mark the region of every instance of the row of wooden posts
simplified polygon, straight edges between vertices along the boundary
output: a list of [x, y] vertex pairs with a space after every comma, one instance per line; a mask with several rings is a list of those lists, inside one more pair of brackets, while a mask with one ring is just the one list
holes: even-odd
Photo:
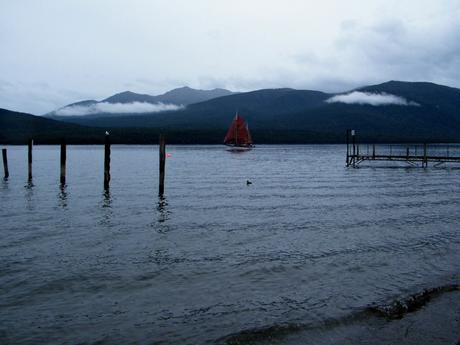
[[[160, 134], [159, 141], [159, 195], [164, 196], [165, 166], [166, 151], [165, 146], [165, 136]], [[111, 177], [110, 172], [110, 161], [111, 149], [110, 134], [105, 134], [104, 153], [104, 172], [103, 181], [104, 189], [108, 190], [110, 186], [110, 181]], [[65, 185], [66, 181], [66, 160], [67, 156], [66, 151], [66, 144], [65, 140], [62, 140], [60, 146], [60, 181], [61, 185]], [[32, 162], [33, 140], [29, 138], [28, 143], [28, 180], [32, 182]], [[5, 180], [9, 178], [7, 148], [2, 148], [2, 154], [4, 170], [4, 178]]]

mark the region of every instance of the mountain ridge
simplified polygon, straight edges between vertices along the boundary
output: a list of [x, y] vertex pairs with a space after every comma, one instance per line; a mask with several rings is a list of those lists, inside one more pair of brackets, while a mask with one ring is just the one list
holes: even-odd
[[129, 90], [117, 93], [100, 101], [92, 100], [85, 100], [72, 103], [50, 112], [44, 115], [44, 116], [52, 118], [58, 118], [62, 113], [66, 116], [72, 115], [72, 108], [75, 106], [75, 115], [77, 115], [79, 109], [77, 107], [87, 107], [96, 105], [101, 103], [120, 104], [128, 104], [137, 102], [142, 103], [159, 104], [157, 103], [171, 104], [179, 106], [183, 106], [204, 101], [223, 96], [234, 94], [234, 92], [221, 88], [217, 88], [206, 90], [195, 89], [185, 86], [184, 87], [176, 88], [159, 95], [153, 95], [136, 93]]
[[[433, 140], [444, 137], [452, 140], [460, 136], [460, 90], [432, 83], [416, 82], [391, 81], [379, 84], [366, 86], [353, 90], [364, 93], [369, 92], [385, 96], [394, 96], [408, 101], [407, 105], [395, 104], [380, 105], [362, 104], [347, 104], [340, 102], [331, 103], [325, 102], [336, 95], [346, 95], [351, 92], [332, 94], [314, 90], [276, 89], [263, 89], [221, 97], [189, 105], [186, 109], [165, 113], [122, 116], [115, 118], [110, 116], [103, 118], [77, 117], [64, 120], [92, 126], [133, 127], [142, 127], [170, 129], [207, 129], [222, 130], [226, 128], [237, 110], [246, 118], [252, 129], [265, 131], [274, 130], [309, 130], [322, 133], [333, 133], [337, 135], [352, 127], [357, 128], [361, 127], [374, 136], [386, 136], [406, 138], [429, 138]], [[409, 106], [416, 103], [420, 106]]]
[[[233, 117], [237, 111], [248, 121], [255, 143], [289, 143], [342, 142], [346, 129], [353, 128], [359, 131], [361, 140], [375, 141], [411, 141], [460, 142], [460, 89], [445, 86], [432, 83], [418, 82], [389, 81], [384, 83], [362, 87], [347, 93], [332, 94], [314, 90], [276, 89], [264, 89], [241, 93], [236, 93], [192, 104], [181, 110], [155, 113], [108, 116], [99, 116], [93, 115], [60, 117], [67, 122], [94, 128], [120, 132], [119, 142], [147, 142], [146, 138], [137, 138], [132, 135], [137, 131], [146, 137], [165, 132], [174, 143], [220, 143]], [[357, 92], [358, 101], [348, 104], [343, 101], [343, 97], [331, 102], [336, 96], [355, 97]], [[371, 97], [372, 102], [365, 103], [367, 97]], [[379, 96], [375, 104], [375, 95]]]

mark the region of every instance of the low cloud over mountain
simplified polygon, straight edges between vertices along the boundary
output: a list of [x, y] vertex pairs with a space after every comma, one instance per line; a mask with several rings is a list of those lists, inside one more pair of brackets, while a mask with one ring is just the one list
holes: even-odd
[[167, 111], [175, 111], [183, 109], [190, 104], [201, 102], [216, 98], [233, 94], [233, 92], [224, 89], [198, 90], [187, 87], [182, 87], [171, 90], [161, 95], [154, 96], [146, 94], [140, 94], [129, 91], [118, 93], [100, 101], [92, 100], [85, 100], [70, 104], [47, 114], [47, 117], [55, 118], [61, 116], [79, 116], [103, 114], [107, 115], [114, 114], [132, 114], [155, 113]]
[[60, 109], [55, 112], [55, 115], [66, 116], [74, 115], [75, 116], [99, 114], [103, 113], [108, 114], [125, 114], [154, 113], [166, 111], [174, 111], [186, 108], [183, 105], [167, 104], [160, 102], [154, 104], [145, 102], [117, 103], [100, 102], [100, 103], [85, 105], [78, 105], [68, 106]]
[[375, 93], [356, 91], [346, 94], [336, 95], [325, 101], [328, 103], [335, 103], [356, 104], [378, 106], [392, 105], [405, 106], [419, 106], [419, 104], [413, 101], [409, 101], [403, 97], [385, 93]]

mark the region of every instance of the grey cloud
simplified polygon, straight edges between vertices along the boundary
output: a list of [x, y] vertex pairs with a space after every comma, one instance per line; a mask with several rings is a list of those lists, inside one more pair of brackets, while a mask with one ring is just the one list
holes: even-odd
[[154, 113], [184, 109], [184, 106], [180, 106], [172, 104], [165, 104], [160, 102], [155, 104], [144, 102], [120, 103], [114, 103], [102, 102], [86, 106], [80, 106], [78, 105], [65, 107], [55, 111], [56, 115], [66, 116], [75, 115], [79, 116], [103, 113], [121, 114], [148, 113]]
[[391, 19], [381, 21], [371, 26], [357, 26], [352, 29], [344, 31], [336, 42], [336, 47], [347, 55], [348, 63], [359, 63], [366, 73], [372, 72], [382, 80], [396, 79], [403, 80], [423, 80], [437, 82], [443, 82], [454, 86], [459, 84], [460, 56], [460, 23], [446, 23], [442, 27], [431, 30], [429, 26], [423, 30], [401, 20]]
[[372, 93], [366, 92], [354, 91], [347, 94], [340, 95], [336, 95], [325, 101], [328, 103], [335, 103], [356, 104], [378, 106], [394, 105], [403, 106], [419, 106], [419, 104], [413, 101], [409, 101], [402, 97], [390, 94], [384, 93]]
[[6, 1], [0, 12], [0, 33], [0, 45], [3, 50], [0, 59], [0, 77], [14, 85], [0, 84], [0, 107], [36, 113], [45, 113], [66, 104], [86, 99], [99, 99], [127, 89], [140, 93], [159, 94], [183, 85], [198, 88], [222, 87], [238, 91], [282, 87], [305, 88], [331, 92], [342, 92], [362, 86], [392, 80], [427, 81], [460, 87], [460, 3], [456, 0], [406, 0], [348, 1], [333, 0], [324, 2], [294, 1], [288, 5], [282, 2], [257, 0], [232, 2], [205, 0], [197, 2], [185, 1], [178, 2], [139, 0], [135, 6], [125, 1], [100, 0], [96, 2], [73, 0], [64, 1], [44, 0], [39, 2], [29, 1], [26, 7], [18, 1]]

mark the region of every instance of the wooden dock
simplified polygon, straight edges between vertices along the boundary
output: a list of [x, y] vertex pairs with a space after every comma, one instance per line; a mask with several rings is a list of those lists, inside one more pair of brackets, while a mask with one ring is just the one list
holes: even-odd
[[358, 144], [355, 130], [347, 130], [347, 146], [346, 167], [355, 167], [364, 162], [376, 162], [380, 161], [393, 162], [403, 162], [413, 166], [417, 166], [427, 168], [429, 164], [436, 167], [446, 163], [460, 163], [460, 145], [450, 144], [430, 144], [426, 143], [420, 144], [368, 144], [370, 143]]

